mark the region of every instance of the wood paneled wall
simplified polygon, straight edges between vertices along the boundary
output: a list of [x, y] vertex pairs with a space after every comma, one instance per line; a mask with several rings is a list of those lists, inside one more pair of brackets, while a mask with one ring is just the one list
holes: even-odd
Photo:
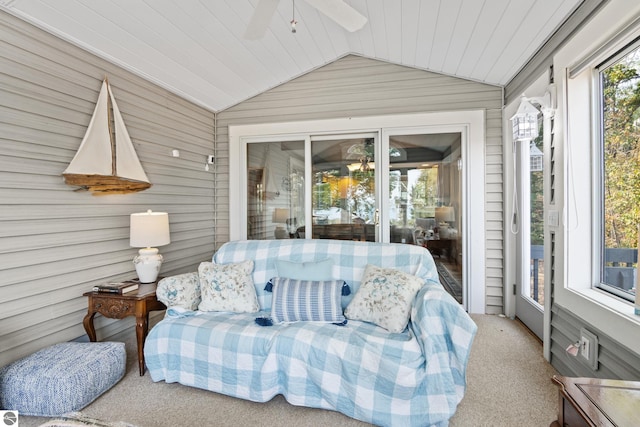
[[[163, 275], [195, 270], [200, 261], [209, 260], [214, 250], [217, 204], [214, 185], [215, 169], [205, 171], [206, 155], [214, 154], [215, 114], [196, 106], [141, 78], [0, 10], [0, 198], [2, 206], [0, 210], [0, 366], [50, 344], [75, 339], [84, 335], [82, 319], [86, 311], [86, 299], [81, 295], [97, 282], [135, 277], [132, 260], [138, 250], [129, 246], [129, 214], [149, 209], [169, 212], [172, 243], [159, 249], [165, 260], [161, 270]], [[109, 81], [140, 160], [153, 186], [146, 191], [127, 195], [94, 196], [87, 192], [78, 192], [64, 183], [61, 175], [78, 148], [94, 108], [102, 80], [106, 75]], [[98, 339], [103, 339], [133, 324], [133, 319], [115, 321], [97, 317]], [[172, 149], [179, 149], [180, 157], [172, 157]]]
[[[219, 196], [220, 206], [229, 199], [228, 180], [233, 178], [228, 173], [229, 149], [228, 126], [234, 125], [328, 119], [334, 118], [480, 109], [486, 109], [486, 204], [471, 209], [485, 209], [487, 239], [486, 246], [486, 313], [503, 313], [503, 213], [504, 205], [502, 185], [503, 178], [502, 119], [502, 90], [496, 87], [352, 55], [350, 55], [218, 113], [217, 122], [216, 154], [218, 163], [216, 186]], [[216, 231], [216, 241], [223, 242], [229, 239], [228, 212], [219, 210]]]

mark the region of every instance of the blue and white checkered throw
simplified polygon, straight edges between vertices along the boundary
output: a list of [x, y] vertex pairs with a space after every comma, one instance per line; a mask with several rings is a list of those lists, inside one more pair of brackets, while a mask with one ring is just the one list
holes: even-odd
[[[430, 254], [424, 248], [408, 245], [324, 240], [233, 241], [224, 245], [214, 256], [214, 262], [225, 263], [251, 259], [256, 263], [253, 275], [262, 311], [258, 313], [231, 313], [211, 312], [189, 315], [187, 311], [172, 312], [152, 329], [145, 343], [145, 359], [153, 381], [175, 382], [264, 403], [280, 393], [292, 404], [334, 410], [360, 420], [383, 426], [445, 426], [461, 400], [466, 386], [465, 372], [476, 326], [464, 310], [437, 282], [437, 272]], [[352, 290], [351, 295], [342, 297], [344, 308], [359, 286], [359, 280], [367, 263], [396, 268], [424, 278], [426, 284], [416, 296], [408, 328], [401, 334], [391, 333], [370, 323], [351, 320], [344, 326], [311, 322], [301, 322], [263, 327], [254, 323], [256, 317], [269, 317], [271, 293], [261, 290], [275, 272], [273, 261], [278, 258], [305, 261], [334, 259], [333, 278], [345, 280]]]

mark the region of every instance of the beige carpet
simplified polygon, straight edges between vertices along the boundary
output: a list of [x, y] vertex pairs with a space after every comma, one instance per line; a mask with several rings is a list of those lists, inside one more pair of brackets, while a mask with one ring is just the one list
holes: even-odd
[[[472, 315], [478, 326], [478, 333], [473, 345], [468, 372], [468, 386], [466, 394], [449, 426], [506, 426], [548, 426], [557, 416], [558, 391], [551, 381], [551, 377], [557, 372], [543, 359], [541, 344], [518, 322], [503, 317], [487, 315]], [[118, 384], [82, 411], [86, 415], [104, 420], [123, 421], [142, 427], [167, 426], [343, 426], [363, 426], [367, 424], [351, 419], [336, 412], [292, 406], [280, 395], [266, 403], [255, 403], [177, 384], [153, 383], [148, 374], [139, 377], [134, 333], [132, 331], [119, 338], [127, 342], [127, 374]], [[21, 427], [36, 427], [50, 419], [21, 416], [19, 420]]]

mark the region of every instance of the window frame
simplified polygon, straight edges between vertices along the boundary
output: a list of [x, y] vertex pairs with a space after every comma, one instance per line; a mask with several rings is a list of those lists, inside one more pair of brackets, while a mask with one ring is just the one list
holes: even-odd
[[[595, 277], [599, 277], [599, 271], [595, 238], [600, 232], [593, 228], [595, 216], [593, 198], [593, 191], [599, 188], [593, 165], [596, 147], [595, 138], [598, 131], [596, 121], [597, 108], [593, 104], [593, 67], [602, 62], [640, 35], [640, 4], [633, 6], [614, 2], [609, 4], [586, 24], [553, 55], [554, 79], [557, 85], [558, 107], [556, 114], [556, 125], [557, 148], [554, 156], [559, 166], [555, 176], [558, 207], [562, 212], [562, 221], [556, 226], [547, 224], [556, 237], [554, 263], [553, 305], [570, 313], [585, 324], [595, 326], [603, 334], [640, 355], [640, 343], [637, 339], [640, 333], [640, 316], [634, 315], [634, 305], [599, 289], [593, 287]], [[550, 328], [545, 334], [545, 341], [550, 339]]]
[[630, 53], [640, 48], [640, 36], [636, 38], [620, 48], [619, 44], [615, 49], [604, 51], [610, 55], [604, 60], [592, 68], [594, 92], [593, 101], [597, 114], [593, 116], [597, 129], [594, 144], [596, 148], [594, 152], [594, 172], [598, 185], [594, 187], [594, 209], [594, 220], [598, 222], [596, 228], [598, 232], [595, 237], [595, 257], [598, 274], [594, 279], [593, 287], [634, 305], [635, 300], [630, 293], [604, 282], [605, 272], [605, 209], [605, 160], [604, 156], [605, 150], [604, 101], [603, 71], [618, 63]]

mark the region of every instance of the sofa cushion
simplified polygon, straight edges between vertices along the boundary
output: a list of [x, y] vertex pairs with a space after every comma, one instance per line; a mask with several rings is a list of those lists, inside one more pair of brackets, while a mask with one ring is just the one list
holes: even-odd
[[303, 280], [333, 280], [332, 272], [333, 262], [331, 259], [326, 259], [318, 261], [297, 262], [281, 259], [275, 259], [275, 265], [278, 277]]
[[259, 312], [259, 306], [252, 277], [254, 265], [252, 259], [238, 263], [218, 264], [203, 261], [199, 266], [198, 271], [201, 287], [201, 295], [202, 299], [198, 307], [199, 311], [225, 311], [238, 313], [243, 312]]
[[274, 324], [304, 321], [331, 323], [346, 323], [341, 304], [341, 299], [344, 291], [344, 287], [348, 287], [343, 280], [314, 281], [275, 277], [270, 281], [273, 297], [271, 311], [271, 320]]
[[366, 321], [371, 322], [391, 332], [402, 333], [408, 324], [413, 299], [424, 283], [423, 279], [393, 268], [382, 268], [369, 264], [365, 268], [360, 287], [345, 311], [345, 315], [348, 319]]

